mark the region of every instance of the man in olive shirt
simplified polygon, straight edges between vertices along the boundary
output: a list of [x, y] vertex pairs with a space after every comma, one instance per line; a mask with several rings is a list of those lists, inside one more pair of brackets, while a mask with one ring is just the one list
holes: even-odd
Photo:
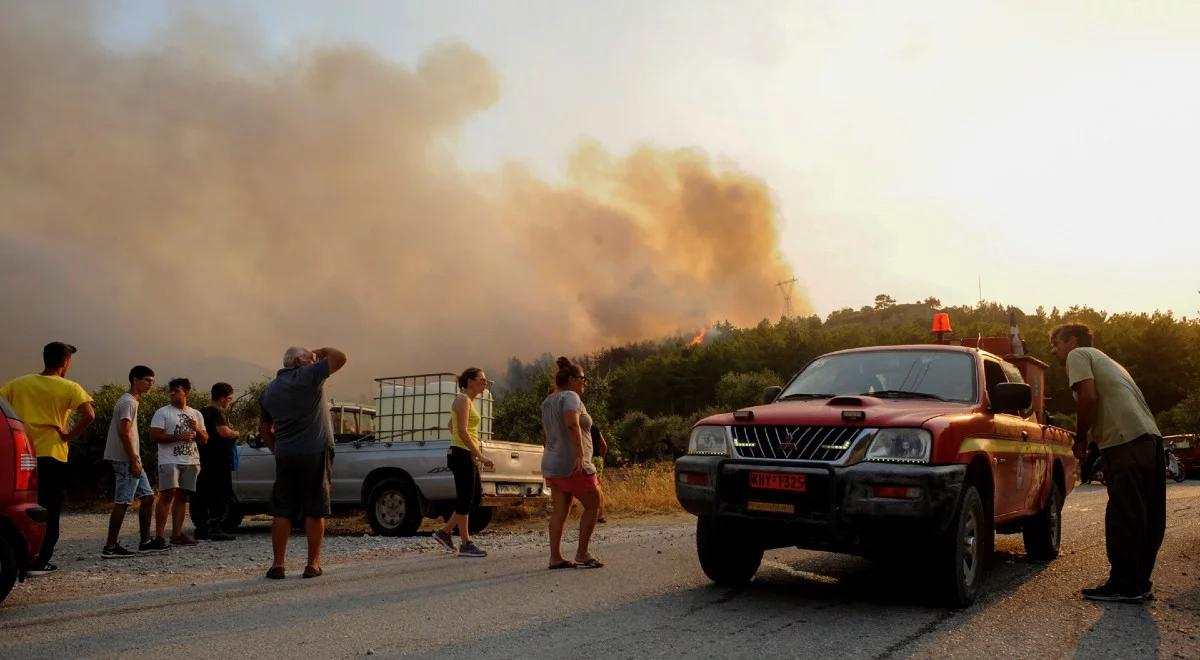
[[1111, 568], [1108, 581], [1097, 587], [1083, 590], [1084, 599], [1138, 603], [1153, 597], [1151, 575], [1165, 531], [1166, 497], [1165, 455], [1160, 432], [1140, 390], [1127, 371], [1113, 359], [1092, 346], [1092, 335], [1088, 326], [1067, 323], [1051, 331], [1052, 351], [1066, 367], [1077, 408], [1077, 443], [1093, 439], [1100, 448], [1109, 497], [1105, 519], [1106, 549]]

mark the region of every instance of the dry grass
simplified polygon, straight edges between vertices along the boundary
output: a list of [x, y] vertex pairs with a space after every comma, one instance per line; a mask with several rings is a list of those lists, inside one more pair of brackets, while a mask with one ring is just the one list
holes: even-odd
[[[631, 517], [652, 514], [677, 513], [683, 511], [675, 495], [674, 485], [673, 462], [665, 461], [617, 468], [605, 468], [600, 480], [604, 496], [606, 518]], [[495, 523], [515, 523], [532, 520], [542, 521], [549, 516], [550, 508], [549, 500], [515, 506], [502, 507], [495, 512], [493, 519]], [[577, 515], [581, 508], [577, 503], [572, 514]]]

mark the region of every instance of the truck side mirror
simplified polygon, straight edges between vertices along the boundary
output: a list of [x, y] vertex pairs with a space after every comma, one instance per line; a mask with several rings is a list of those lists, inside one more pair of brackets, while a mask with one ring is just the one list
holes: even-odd
[[763, 393], [763, 404], [770, 404], [782, 393], [782, 387], [778, 386], [771, 386], [766, 388]]
[[999, 383], [994, 386], [991, 396], [991, 411], [996, 412], [1014, 412], [1028, 409], [1032, 403], [1032, 390], [1030, 385], [1023, 383]]

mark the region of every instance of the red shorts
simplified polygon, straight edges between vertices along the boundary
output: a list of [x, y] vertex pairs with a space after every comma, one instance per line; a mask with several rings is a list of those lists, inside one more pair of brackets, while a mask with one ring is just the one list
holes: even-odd
[[598, 492], [598, 486], [596, 474], [578, 473], [568, 477], [546, 477], [545, 481], [548, 487], [554, 491], [559, 491], [570, 494], [575, 494], [593, 492]]

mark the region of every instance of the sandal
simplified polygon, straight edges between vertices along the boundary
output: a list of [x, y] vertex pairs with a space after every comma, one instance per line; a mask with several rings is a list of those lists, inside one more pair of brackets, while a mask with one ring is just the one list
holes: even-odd
[[270, 579], [285, 579], [285, 571], [284, 567], [280, 566], [272, 566], [268, 571], [265, 576]]
[[323, 573], [322, 569], [319, 567], [306, 566], [303, 573], [303, 578], [313, 578], [321, 576]]
[[561, 560], [563, 561], [556, 562], [549, 564], [548, 569], [550, 570], [572, 568], [574, 568], [578, 565], [576, 563], [569, 560]]
[[593, 569], [598, 568], [602, 568], [605, 564], [599, 560], [593, 557], [584, 561], [576, 562], [575, 566], [578, 568]]

